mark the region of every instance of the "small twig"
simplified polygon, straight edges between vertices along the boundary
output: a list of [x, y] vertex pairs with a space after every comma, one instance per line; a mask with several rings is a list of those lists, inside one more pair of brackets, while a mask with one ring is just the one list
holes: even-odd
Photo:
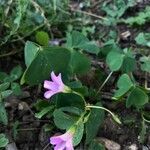
[[12, 40], [11, 42], [14, 42], [22, 40], [34, 33], [34, 32], [44, 26], [46, 24], [42, 24], [37, 27], [33, 29], [35, 30], [33, 30], [24, 36], [20, 38]]
[[17, 129], [17, 131], [29, 131], [36, 130], [40, 130], [42, 128], [26, 128], [24, 129]]
[[[31, 2], [34, 7], [35, 7], [36, 11], [40, 11], [42, 16], [43, 16], [44, 20], [44, 22], [47, 26], [51, 34], [51, 25], [47, 19], [45, 15], [45, 11], [44, 10], [36, 1], [32, 0]], [[54, 36], [52, 35], [51, 35], [52, 37]]]
[[42, 85], [42, 84], [39, 84], [37, 88], [37, 91], [35, 97], [39, 97], [37, 96], [41, 93]]
[[101, 96], [103, 99], [112, 100], [113, 94], [109, 92], [101, 92]]
[[28, 121], [20, 122], [19, 121], [19, 125], [29, 124], [35, 122], [47, 123], [51, 123], [50, 122], [49, 120], [26, 120]]
[[8, 14], [12, 3], [13, 1], [14, 0], [10, 0], [7, 2], [7, 6], [4, 12], [5, 16], [6, 18]]
[[49, 143], [43, 148], [43, 150], [47, 150], [45, 149], [51, 144]]
[[96, 95], [100, 92], [107, 82], [113, 73], [114, 72], [110, 72], [110, 73], [105, 80], [98, 90], [96, 94]]
[[76, 9], [71, 8], [71, 11], [82, 13], [86, 15], [87, 15], [100, 19], [108, 21], [108, 19], [104, 17], [100, 16], [97, 15], [89, 12], [78, 10], [74, 10]]
[[18, 38], [25, 46], [26, 41], [25, 43], [24, 39], [21, 39], [23, 38], [18, 35], [17, 36]]
[[31, 2], [34, 7], [35, 7], [36, 11], [40, 11], [42, 16], [43, 16], [45, 25], [47, 25], [47, 27], [50, 33], [51, 37], [51, 39], [53, 39], [53, 35], [51, 29], [51, 25], [45, 15], [45, 11], [36, 1], [32, 0]]
[[21, 50], [17, 51], [13, 51], [5, 54], [0, 55], [0, 58], [7, 57], [15, 54], [21, 52]]
[[146, 89], [150, 90], [150, 87], [148, 87], [148, 72], [146, 72], [145, 75], [145, 89]]
[[63, 13], [70, 16], [71, 14], [68, 12], [62, 9], [61, 7], [57, 6], [58, 10], [59, 10]]
[[30, 113], [34, 116], [35, 116], [34, 112], [33, 112], [29, 106], [30, 105], [26, 105]]
[[50, 29], [51, 26], [49, 22], [45, 16], [43, 8], [37, 3], [33, 0], [31, 2], [34, 7], [36, 10], [36, 11], [40, 11], [42, 16], [43, 16], [44, 20], [44, 23], [40, 25], [35, 28], [30, 32], [24, 36], [20, 38], [20, 37], [17, 39], [12, 40], [11, 42], [14, 42], [22, 40], [29, 36], [39, 29], [43, 27], [44, 25], [48, 25], [47, 26], [50, 32], [52, 39], [53, 37], [53, 35], [51, 31], [51, 27]]

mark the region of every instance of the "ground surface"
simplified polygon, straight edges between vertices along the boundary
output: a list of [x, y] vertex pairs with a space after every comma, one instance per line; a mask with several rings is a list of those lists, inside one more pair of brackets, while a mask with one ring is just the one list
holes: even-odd
[[[35, 118], [34, 114], [36, 111], [33, 104], [37, 99], [42, 97], [43, 92], [42, 91], [39, 93], [39, 87], [34, 87], [22, 86], [23, 94], [20, 96], [11, 96], [6, 99], [6, 108], [9, 115], [9, 126], [3, 126], [2, 124], [0, 130], [6, 133], [11, 141], [16, 144], [18, 150], [46, 150], [51, 149], [49, 143], [49, 138], [51, 135], [44, 132], [43, 127], [46, 123], [52, 123], [52, 121], [45, 118], [41, 120]], [[103, 88], [102, 93], [102, 102], [104, 106], [116, 113], [124, 119], [123, 125], [119, 125], [114, 122], [108, 114], [106, 114], [106, 117], [98, 133], [97, 138], [100, 138], [101, 142], [106, 144], [108, 141], [112, 144], [118, 144], [113, 150], [117, 150], [117, 146], [121, 146], [121, 150], [128, 150], [132, 147], [137, 147], [137, 149], [150, 150], [150, 128], [147, 123], [147, 131], [144, 137], [143, 143], [139, 143], [139, 138], [142, 126], [141, 122], [139, 120], [139, 113], [133, 109], [126, 109], [124, 103], [117, 103], [112, 102], [111, 97], [113, 95], [114, 83], [117, 74], [114, 74], [109, 83]], [[21, 40], [13, 43], [9, 42], [1, 47], [4, 49], [5, 48], [7, 52], [11, 48], [15, 53], [16, 48], [21, 50], [15, 54], [10, 54], [10, 56], [5, 56], [1, 58], [0, 62], [0, 66], [1, 70], [8, 72], [15, 66], [19, 64], [25, 67], [23, 60], [23, 51], [24, 43], [21, 43]], [[143, 27], [129, 27], [124, 24], [117, 24], [115, 28], [117, 28], [118, 32], [118, 40], [122, 47], [134, 47], [135, 43], [134, 39], [137, 34], [142, 31], [146, 32], [150, 32], [150, 24], [146, 23]], [[125, 17], [135, 13], [150, 5], [150, 1], [145, 1], [145, 3], [140, 2], [131, 9], [128, 9], [124, 15]], [[98, 8], [99, 3], [93, 0], [93, 7], [86, 8], [83, 10], [98, 15], [102, 15]], [[96, 60], [94, 58], [93, 65], [93, 70], [101, 66], [101, 68], [106, 75], [108, 70], [105, 70], [105, 65], [100, 59]], [[145, 81], [145, 78], [143, 74], [137, 71], [135, 75], [138, 81], [143, 85]], [[83, 82], [89, 86], [94, 83], [95, 84], [95, 80], [91, 77], [83, 77]], [[109, 30], [109, 27], [102, 27], [96, 24], [96, 34], [100, 34], [102, 30]], [[52, 30], [54, 36], [58, 37], [59, 31], [62, 35], [65, 33], [57, 28], [53, 27]], [[81, 2], [72, 1], [70, 5], [73, 9], [79, 9], [79, 3]], [[130, 35], [126, 38], [122, 37], [122, 33], [129, 31]], [[75, 149], [80, 150], [85, 150], [88, 148], [83, 148], [82, 143]], [[24, 39], [24, 41], [32, 39], [32, 35]], [[98, 18], [91, 17], [93, 22], [90, 23], [94, 25], [94, 20]], [[150, 86], [150, 75], [147, 80], [147, 81]], [[146, 110], [150, 111], [150, 106], [146, 106]], [[108, 146], [108, 149], [111, 150], [112, 146]], [[101, 46], [101, 41], [97, 41]], [[14, 148], [8, 150], [16, 150]], [[18, 126], [17, 121], [20, 121]], [[17, 132], [15, 128], [18, 128]]]

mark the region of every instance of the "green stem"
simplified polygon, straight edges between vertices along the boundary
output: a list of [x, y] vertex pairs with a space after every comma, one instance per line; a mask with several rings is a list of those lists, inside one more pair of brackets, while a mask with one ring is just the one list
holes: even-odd
[[102, 89], [105, 85], [113, 73], [113, 71], [111, 72], [110, 73], [105, 80], [98, 90], [96, 94], [96, 97], [97, 95]]
[[1, 103], [3, 99], [2, 96], [2, 95], [0, 91], [0, 103]]
[[84, 111], [78, 120], [75, 124], [76, 125], [78, 125], [81, 121], [82, 123], [82, 119], [83, 120], [86, 113], [86, 110], [85, 113]]
[[116, 122], [120, 124], [121, 124], [121, 122], [119, 118], [113, 113], [109, 110], [108, 109], [101, 106], [94, 106], [88, 105], [85, 107], [90, 108], [92, 108], [101, 109], [106, 111], [111, 114], [111, 115]]
[[73, 93], [81, 97], [82, 97], [83, 101], [84, 99], [84, 97], [82, 96], [83, 95], [77, 92], [72, 90], [72, 94]]
[[132, 81], [133, 81], [134, 87], [136, 86], [136, 82], [132, 73], [133, 72], [129, 73], [129, 75]]
[[150, 123], [150, 120], [147, 120], [142, 113], [142, 118], [145, 122]]
[[79, 96], [83, 99], [84, 103], [85, 107], [86, 106], [86, 102], [82, 94], [80, 94], [80, 93], [73, 90], [71, 90], [71, 93], [73, 93]]

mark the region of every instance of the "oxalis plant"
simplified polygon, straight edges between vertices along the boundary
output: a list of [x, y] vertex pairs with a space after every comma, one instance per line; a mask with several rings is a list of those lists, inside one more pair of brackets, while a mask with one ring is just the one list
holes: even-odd
[[[54, 94], [61, 93], [72, 93], [78, 95], [76, 96], [80, 96], [83, 101], [85, 107], [81, 113], [78, 113], [79, 116], [75, 123], [74, 123], [69, 126], [68, 125], [67, 131], [65, 134], [58, 136], [54, 136], [50, 138], [50, 143], [56, 146], [53, 148], [57, 150], [60, 149], [65, 149], [72, 150], [73, 148], [73, 142], [75, 142], [74, 145], [81, 141], [75, 141], [77, 140], [74, 138], [78, 138], [81, 140], [82, 136], [81, 133], [77, 133], [80, 131], [77, 131], [82, 129], [78, 129], [78, 128], [83, 126], [83, 124], [87, 122], [88, 120], [88, 116], [84, 116], [86, 115], [89, 108], [93, 108], [105, 110], [110, 113], [116, 122], [121, 123], [119, 119], [110, 111], [103, 107], [99, 106], [95, 106], [87, 104], [86, 103], [84, 97], [79, 93], [73, 90], [69, 87], [64, 84], [61, 77], [61, 72], [57, 77], [52, 71], [51, 76], [52, 81], [45, 80], [44, 83], [44, 88], [48, 89], [47, 90], [44, 94], [44, 96], [46, 99], [50, 99]], [[69, 112], [73, 110], [70, 110], [75, 108], [67, 107], [67, 109]], [[80, 135], [81, 137], [78, 136]], [[82, 126], [81, 125], [82, 123]]]
[[[149, 100], [148, 93], [149, 95], [149, 89], [140, 87], [136, 82], [131, 72], [133, 71], [136, 61], [134, 55], [130, 50], [126, 49], [122, 51], [116, 48], [108, 51], [104, 53], [94, 42], [89, 41], [89, 39], [79, 32], [75, 31], [67, 34], [66, 43], [62, 46], [52, 46], [47, 42], [40, 40], [40, 45], [29, 41], [26, 42], [25, 49], [25, 63], [27, 67], [23, 75], [21, 80], [21, 84], [27, 83], [32, 86], [37, 85], [44, 87], [45, 91], [44, 96], [45, 99], [37, 101], [36, 107], [40, 111], [34, 115], [39, 119], [46, 115], [50, 118], [53, 117], [55, 126], [61, 130], [63, 130], [64, 134], [60, 134], [56, 132], [53, 136], [50, 137], [50, 142], [54, 147], [55, 150], [61, 149], [72, 150], [74, 146], [78, 145], [81, 141], [84, 133], [85, 133], [85, 145], [90, 144], [95, 137], [98, 131], [100, 124], [104, 117], [104, 111], [108, 112], [112, 117], [116, 123], [121, 124], [120, 119], [112, 112], [106, 108], [102, 106], [101, 101], [100, 103], [99, 93], [111, 76], [115, 71], [122, 70], [122, 74], [121, 74], [117, 83], [118, 88], [115, 93], [113, 97], [114, 101], [118, 101], [126, 99], [126, 106], [129, 107], [133, 106], [140, 110]], [[88, 73], [91, 68], [91, 62], [87, 54], [98, 55], [105, 55], [107, 65], [108, 65], [111, 71], [106, 79], [97, 91], [93, 90], [94, 92], [89, 88], [83, 85], [82, 84], [78, 77]], [[148, 57], [144, 56], [141, 59], [141, 68], [144, 70], [149, 71], [148, 65], [149, 61]], [[101, 146], [99, 143], [98, 147], [100, 150]], [[91, 103], [91, 97], [93, 104], [89, 104]], [[90, 145], [92, 150], [92, 145]]]
[[[4, 82], [0, 84], [0, 123], [5, 124], [3, 125], [7, 125], [8, 123], [8, 119], [5, 107], [4, 100], [6, 98], [11, 94], [12, 94], [12, 90], [10, 90], [8, 89], [10, 85], [10, 83], [8, 82]], [[9, 141], [5, 135], [6, 134], [0, 133], [0, 149], [4, 148], [9, 142]]]

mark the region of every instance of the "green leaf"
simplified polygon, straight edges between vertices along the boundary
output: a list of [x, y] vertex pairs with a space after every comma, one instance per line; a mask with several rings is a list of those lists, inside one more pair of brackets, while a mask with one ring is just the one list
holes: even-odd
[[15, 140], [17, 138], [19, 125], [20, 125], [19, 121], [18, 120], [14, 122], [13, 125], [12, 131], [13, 137]]
[[121, 67], [121, 70], [126, 73], [128, 73], [134, 71], [136, 67], [136, 60], [133, 53], [130, 49], [124, 49], [124, 56], [125, 54], [124, 58], [123, 63]]
[[96, 140], [93, 140], [90, 144], [88, 150], [105, 150], [105, 148], [101, 143]]
[[145, 39], [144, 33], [140, 33], [136, 36], [135, 40], [137, 44], [141, 45], [146, 46], [148, 41]]
[[19, 65], [15, 67], [11, 70], [10, 75], [11, 81], [10, 82], [14, 81], [20, 78], [23, 72], [22, 71], [21, 65], [20, 67]]
[[121, 17], [129, 6], [128, 5], [124, 0], [115, 0], [113, 4], [111, 3], [104, 2], [102, 6], [102, 10], [103, 10], [107, 13], [107, 17], [108, 16], [111, 18], [115, 18], [113, 19], [117, 18], [116, 19]]
[[133, 84], [130, 78], [127, 74], [122, 74], [124, 75], [121, 75], [117, 83], [117, 87], [120, 89], [116, 90], [114, 97], [116, 97], [117, 98], [122, 96], [128, 92], [131, 88], [132, 86], [133, 88]]
[[34, 21], [37, 25], [40, 25], [44, 23], [44, 16], [39, 12], [34, 12], [36, 13], [32, 13], [32, 17]]
[[136, 16], [127, 18], [128, 19], [122, 19], [123, 22], [130, 25], [142, 25], [149, 21], [150, 19], [150, 8], [148, 5], [143, 11], [139, 12]]
[[40, 31], [36, 33], [36, 40], [40, 45], [44, 46], [48, 46], [49, 42], [49, 35], [46, 33], [48, 32]]
[[14, 67], [11, 71], [9, 76], [8, 74], [3, 80], [5, 82], [12, 82], [17, 80], [21, 77], [22, 73], [22, 69], [21, 66], [17, 65], [19, 66]]
[[77, 108], [73, 107], [69, 107], [69, 110], [68, 107], [61, 107], [63, 108], [56, 109], [53, 114], [54, 118], [54, 121], [56, 126], [61, 129], [68, 129], [77, 122], [80, 116], [79, 113], [80, 115], [80, 110]]
[[71, 89], [82, 88], [82, 82], [81, 84], [80, 80], [76, 81], [73, 81], [69, 83], [68, 84], [68, 85]]
[[82, 88], [76, 88], [72, 89], [76, 92], [79, 93], [84, 96], [88, 96], [89, 92], [87, 87], [85, 86], [80, 87]]
[[39, 100], [34, 104], [34, 107], [39, 111], [40, 111], [46, 107], [51, 106], [53, 104], [51, 103], [50, 103], [47, 101], [41, 99], [37, 99]]
[[5, 107], [3, 102], [0, 102], [0, 122], [4, 124], [5, 125], [9, 124], [8, 123], [8, 119]]
[[73, 31], [72, 34], [70, 33], [67, 34], [67, 41], [66, 45], [67, 47], [72, 49], [73, 48], [78, 47], [78, 45], [82, 45], [81, 44], [89, 41], [83, 34], [77, 31]]
[[106, 59], [106, 63], [107, 63], [111, 71], [115, 71], [119, 70], [122, 65], [123, 61], [124, 55], [116, 51], [113, 51], [109, 52]]
[[135, 70], [136, 64], [135, 58], [128, 57], [124, 57], [123, 63], [121, 67], [123, 72], [127, 73], [132, 72]]
[[15, 95], [21, 95], [22, 91], [20, 85], [18, 83], [14, 82], [12, 83], [11, 84], [11, 89]]
[[90, 42], [88, 38], [86, 37], [81, 33], [77, 31], [73, 31], [72, 34], [68, 33], [67, 36], [67, 42], [66, 46], [71, 49], [76, 48], [82, 49], [86, 51], [87, 52], [95, 54], [99, 54], [98, 53], [100, 50], [98, 46], [93, 42]]
[[15, 24], [14, 26], [15, 30], [14, 28], [15, 32], [19, 27], [21, 22], [21, 20], [23, 17], [23, 16], [25, 13], [27, 9], [28, 3], [29, 5], [29, 2], [25, 0], [19, 0], [21, 1], [17, 1], [17, 5], [16, 18], [14, 20], [14, 24]]
[[7, 89], [10, 85], [10, 83], [9, 82], [5, 82], [5, 83], [0, 84], [0, 91], [3, 91]]
[[72, 107], [76, 107], [82, 110], [86, 109], [85, 108], [85, 103], [83, 98], [79, 95], [71, 93], [60, 93], [58, 96], [57, 100], [57, 104], [56, 104], [58, 108], [63, 107], [67, 107], [65, 106], [70, 107], [68, 106]]
[[89, 53], [96, 54], [98, 54], [100, 50], [100, 48], [94, 43], [96, 42], [92, 42], [88, 41], [88, 42], [83, 43], [76, 48], [78, 48], [82, 49]]
[[0, 134], [0, 148], [2, 148], [6, 147], [6, 146], [9, 142], [9, 141], [4, 134]]
[[149, 99], [147, 94], [141, 89], [139, 87], [135, 87], [131, 92], [129, 96], [128, 97], [127, 101], [126, 102], [126, 107], [129, 108], [131, 106], [140, 107], [147, 103], [148, 103], [148, 101]]
[[81, 141], [83, 136], [84, 130], [84, 124], [85, 123], [81, 122], [76, 125], [76, 129], [73, 137], [73, 144], [74, 146], [78, 145]]
[[0, 81], [3, 82], [4, 82], [5, 78], [9, 76], [4, 72], [0, 72]]
[[3, 99], [7, 98], [9, 95], [13, 93], [12, 90], [6, 90], [2, 92], [1, 91], [1, 95]]
[[25, 63], [28, 68], [29, 66], [34, 59], [36, 55], [40, 48], [32, 42], [28, 41], [27, 41], [25, 45], [24, 53], [25, 59]]
[[120, 49], [116, 43], [113, 39], [110, 40], [104, 43], [104, 46], [100, 49], [100, 53], [97, 55], [101, 58], [106, 57], [107, 56], [109, 52], [113, 51], [117, 51], [115, 50], [119, 51]]
[[84, 96], [87, 96], [88, 94], [88, 88], [87, 87], [82, 85], [82, 83], [78, 80], [79, 81], [74, 81], [67, 84], [72, 90], [81, 94]]
[[45, 114], [46, 116], [46, 114], [51, 112], [52, 114], [54, 107], [55, 106], [50, 106], [46, 107], [39, 112], [35, 114], [35, 117], [39, 119], [41, 119]]
[[115, 3], [107, 3], [107, 1], [103, 3], [103, 4], [101, 8], [103, 10], [106, 12], [107, 16], [106, 15], [107, 20], [103, 20], [101, 21], [103, 25], [110, 26], [114, 26], [118, 23], [117, 22], [119, 19], [124, 13], [129, 6], [125, 2], [124, 0], [117, 0], [115, 1], [113, 2]]
[[[87, 122], [86, 123], [85, 128], [86, 126], [86, 144], [89, 144], [95, 137], [98, 131], [100, 126], [102, 123], [104, 119], [104, 111], [100, 109], [91, 109], [91, 113], [89, 117]], [[99, 102], [95, 105], [97, 106], [101, 106], [101, 103]], [[94, 125], [94, 129], [93, 127]]]
[[53, 124], [44, 124], [43, 128], [44, 130], [44, 132], [48, 132], [53, 131], [54, 127]]
[[79, 74], [84, 74], [88, 72], [90, 70], [91, 66], [90, 59], [83, 54], [79, 52], [75, 51], [72, 51], [71, 54], [70, 69], [72, 73]]
[[150, 56], [148, 57], [145, 56], [140, 59], [140, 60], [142, 63], [141, 64], [141, 68], [142, 70], [150, 73]]
[[50, 48], [46, 48], [38, 52], [37, 56], [35, 58], [30, 65], [26, 70], [21, 80], [21, 84], [23, 84], [25, 82], [31, 85], [35, 85], [40, 83], [44, 80], [50, 77], [50, 72], [54, 71], [55, 72], [59, 72], [63, 73], [67, 71], [69, 62], [70, 60], [70, 52], [68, 49], [59, 47], [48, 47]]

